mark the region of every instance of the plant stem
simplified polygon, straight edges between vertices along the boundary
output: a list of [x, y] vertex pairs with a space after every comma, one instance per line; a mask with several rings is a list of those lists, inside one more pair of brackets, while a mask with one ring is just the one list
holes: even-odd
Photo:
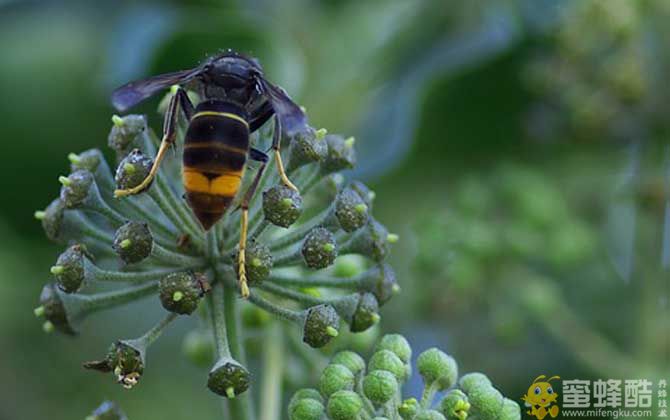
[[98, 267], [90, 261], [86, 259], [85, 266], [86, 270], [90, 270], [92, 274], [92, 280], [97, 281], [120, 282], [129, 282], [136, 283], [154, 280], [158, 280], [167, 275], [176, 271], [201, 270], [205, 267], [199, 266], [190, 266], [178, 269], [156, 270], [133, 272], [114, 271], [104, 270]]
[[284, 344], [281, 332], [281, 326], [278, 322], [274, 322], [269, 328], [270, 330], [266, 335], [265, 344], [263, 350], [263, 380], [260, 391], [262, 396], [261, 403], [260, 420], [280, 420], [283, 370], [284, 364]]
[[277, 305], [269, 301], [262, 297], [252, 290], [248, 298], [250, 302], [251, 302], [260, 308], [268, 312], [286, 320], [294, 322], [300, 324], [304, 322], [304, 317], [302, 313], [284, 308]]
[[223, 286], [219, 284], [215, 284], [211, 292], [208, 297], [212, 321], [212, 329], [214, 336], [218, 358], [227, 358], [231, 357], [231, 354], [228, 341], [227, 326], [225, 318], [223, 299]]
[[[224, 309], [224, 318], [230, 351], [233, 358], [243, 365], [247, 363], [240, 338], [239, 329], [239, 320], [237, 308], [237, 304], [236, 289], [232, 287], [226, 287], [222, 284], [221, 289], [223, 294], [221, 302]], [[234, 419], [247, 420], [254, 418], [253, 413], [252, 401], [250, 397], [250, 390], [229, 401], [231, 414]]]
[[434, 381], [429, 384], [425, 385], [420, 403], [420, 406], [424, 409], [429, 409], [431, 405], [437, 391], [437, 387], [438, 385], [437, 381]]

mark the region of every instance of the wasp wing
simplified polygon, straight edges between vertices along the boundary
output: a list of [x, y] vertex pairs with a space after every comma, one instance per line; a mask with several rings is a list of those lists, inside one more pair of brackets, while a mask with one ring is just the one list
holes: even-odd
[[159, 75], [136, 81], [131, 82], [116, 89], [112, 94], [112, 103], [115, 108], [120, 111], [124, 111], [130, 108], [153, 95], [159, 91], [176, 84], [180, 84], [190, 80], [201, 72], [200, 68], [193, 69], [168, 73]]
[[284, 132], [290, 136], [304, 129], [307, 125], [307, 117], [298, 105], [296, 105], [282, 88], [274, 85], [261, 77], [259, 79], [262, 89], [270, 102], [275, 113], [280, 120]]

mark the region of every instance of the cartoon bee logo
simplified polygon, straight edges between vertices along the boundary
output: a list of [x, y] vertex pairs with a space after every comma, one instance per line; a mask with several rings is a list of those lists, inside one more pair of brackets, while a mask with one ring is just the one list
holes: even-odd
[[544, 375], [539, 375], [533, 382], [528, 389], [527, 394], [522, 397], [526, 407], [530, 409], [527, 413], [535, 417], [539, 420], [544, 419], [548, 414], [553, 418], [557, 417], [559, 410], [557, 403], [558, 394], [553, 389], [550, 382], [555, 379], [560, 379], [560, 376], [553, 376], [545, 381], [539, 382], [547, 377]]

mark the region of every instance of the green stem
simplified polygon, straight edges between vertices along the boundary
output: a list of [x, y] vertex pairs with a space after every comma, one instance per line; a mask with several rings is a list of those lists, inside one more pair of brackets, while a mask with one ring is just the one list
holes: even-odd
[[71, 321], [76, 322], [83, 320], [86, 316], [105, 309], [125, 304], [155, 293], [158, 288], [158, 282], [153, 282], [116, 291], [87, 295], [75, 295], [59, 294], [62, 300]]
[[302, 241], [307, 233], [327, 220], [333, 209], [329, 206], [311, 219], [308, 222], [298, 226], [276, 240], [270, 243], [269, 246], [272, 251], [278, 250]]
[[360, 276], [350, 277], [339, 277], [315, 274], [309, 277], [303, 277], [293, 274], [272, 273], [267, 281], [280, 285], [285, 286], [312, 287], [345, 288], [361, 288], [363, 285], [363, 280]]
[[151, 256], [165, 263], [172, 265], [181, 266], [185, 266], [202, 265], [204, 261], [202, 258], [189, 256], [176, 252], [171, 251], [167, 249], [156, 243], [154, 243], [152, 249]]
[[168, 313], [162, 320], [140, 337], [136, 339], [132, 340], [127, 340], [137, 346], [137, 348], [142, 348], [146, 350], [154, 341], [160, 337], [166, 328], [179, 314], [173, 313]]
[[263, 381], [261, 385], [261, 403], [260, 420], [280, 420], [282, 387], [282, 381], [284, 370], [284, 346], [283, 337], [281, 333], [281, 326], [278, 322], [274, 322], [267, 333], [263, 350]]
[[[233, 358], [243, 365], [247, 364], [239, 332], [239, 317], [237, 309], [237, 293], [235, 288], [222, 286], [223, 297], [222, 304], [223, 302], [227, 335], [231, 353]], [[253, 414], [252, 401], [250, 395], [250, 390], [229, 401], [232, 417], [236, 419], [245, 420], [249, 420], [256, 417]]]
[[228, 340], [227, 327], [225, 318], [223, 298], [223, 286], [219, 284], [213, 286], [213, 291], [208, 295], [208, 299], [212, 321], [212, 329], [214, 336], [218, 358], [230, 358], [231, 354]]
[[424, 409], [429, 409], [433, 401], [439, 385], [437, 381], [434, 381], [429, 384], [426, 384], [423, 391], [421, 400], [419, 405]]
[[179, 271], [183, 271], [192, 270], [197, 271], [205, 268], [201, 266], [191, 266], [177, 269], [157, 270], [134, 272], [111, 271], [102, 269], [97, 266], [87, 259], [85, 262], [85, 269], [91, 273], [92, 275], [91, 279], [95, 281], [122, 282], [131, 282], [136, 283], [155, 280], [158, 280], [167, 275]]
[[250, 302], [262, 309], [283, 319], [300, 324], [301, 325], [304, 321], [304, 316], [302, 312], [299, 312], [280, 307], [262, 297], [252, 290], [248, 298]]

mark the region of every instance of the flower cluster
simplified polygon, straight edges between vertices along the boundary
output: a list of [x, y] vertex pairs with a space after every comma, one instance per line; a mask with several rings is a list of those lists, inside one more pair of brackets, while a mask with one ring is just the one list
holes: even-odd
[[[326, 417], [331, 420], [369, 419], [438, 420], [464, 420], [469, 417], [481, 420], [505, 420], [520, 419], [520, 406], [515, 402], [503, 397], [483, 373], [470, 373], [458, 378], [458, 366], [453, 358], [436, 348], [432, 348], [421, 353], [416, 360], [416, 368], [423, 379], [424, 389], [420, 401], [415, 398], [402, 399], [401, 387], [412, 374], [411, 358], [412, 350], [405, 337], [397, 334], [384, 335], [378, 343], [373, 354], [367, 362], [358, 354], [350, 351], [336, 353], [322, 373], [318, 389], [301, 389], [294, 394], [288, 406], [288, 412], [290, 420], [318, 420]], [[435, 402], [437, 393], [447, 391], [439, 402]]]
[[[83, 320], [93, 313], [151, 296], [166, 310], [165, 317], [141, 337], [115, 341], [103, 359], [84, 364], [88, 368], [111, 373], [127, 389], [138, 383], [146, 366], [146, 350], [179, 315], [197, 314], [207, 320], [212, 330], [218, 359], [209, 373], [208, 388], [218, 394], [231, 398], [247, 390], [250, 382], [238, 338], [238, 238], [240, 234], [240, 215], [235, 201], [225, 217], [205, 233], [182, 198], [179, 158], [166, 160], [151, 185], [141, 194], [121, 199], [113, 199], [113, 190], [138, 186], [151, 169], [158, 140], [141, 115], [122, 117], [115, 116], [107, 144], [116, 152], [117, 168], [113, 172], [98, 149], [70, 155], [71, 173], [58, 179], [62, 185], [60, 196], [36, 214], [48, 238], [66, 246], [51, 268], [52, 280], [43, 289], [35, 315], [45, 318], [44, 329], [76, 335]], [[355, 166], [354, 140], [307, 127], [292, 137], [283, 139], [287, 174], [299, 188], [300, 194], [280, 183], [271, 161], [259, 183], [258, 194], [249, 207], [249, 236], [244, 261], [250, 291], [249, 302], [279, 318], [295, 323], [302, 329], [303, 341], [311, 347], [322, 347], [337, 336], [344, 321], [353, 332], [364, 331], [380, 320], [379, 308], [399, 290], [392, 269], [384, 260], [397, 236], [389, 233], [371, 214], [375, 194], [359, 181], [347, 182], [339, 172]], [[353, 253], [366, 257], [364, 271], [343, 278], [331, 268], [337, 257]], [[263, 129], [252, 135], [252, 143], [261, 150], [270, 146], [272, 134]], [[256, 170], [250, 168], [240, 190], [245, 191]]]

